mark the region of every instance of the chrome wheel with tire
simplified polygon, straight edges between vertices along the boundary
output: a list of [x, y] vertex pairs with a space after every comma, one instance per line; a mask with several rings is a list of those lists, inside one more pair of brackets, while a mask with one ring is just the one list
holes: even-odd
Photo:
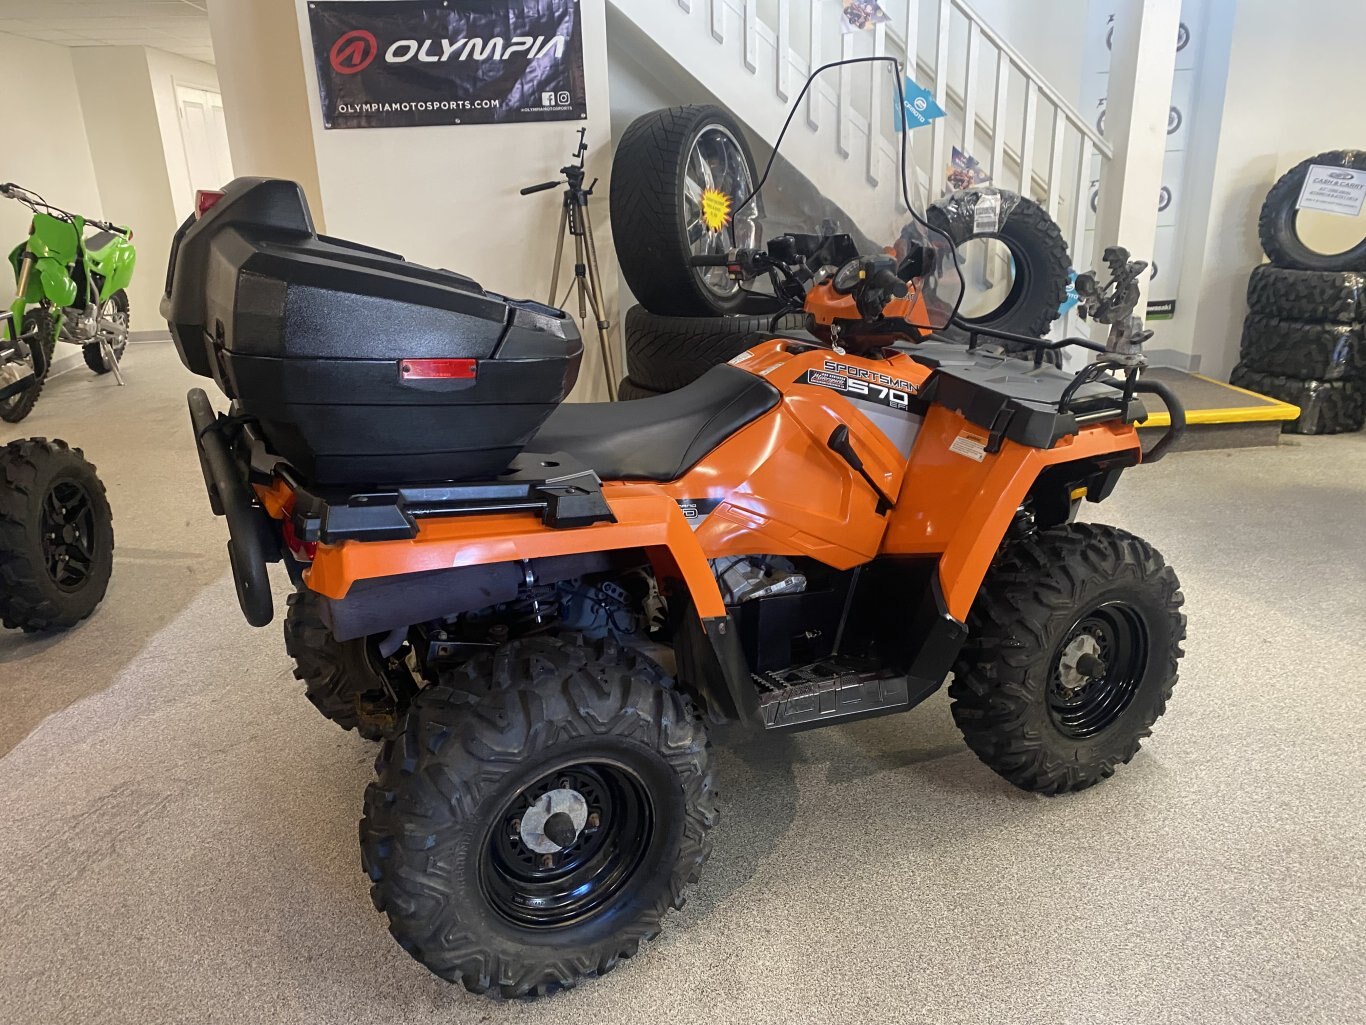
[[[748, 155], [730, 129], [719, 123], [704, 126], [693, 139], [685, 164], [682, 200], [690, 255], [718, 254], [733, 248], [749, 248], [756, 245], [758, 238], [758, 214], [755, 204], [750, 204], [736, 216], [734, 210], [754, 193], [754, 182]], [[692, 268], [702, 287], [722, 301], [728, 303], [738, 294], [740, 286], [729, 275], [725, 268]]]
[[723, 268], [697, 268], [690, 265], [692, 256], [724, 252], [732, 247], [756, 247], [762, 243], [760, 201], [740, 208], [753, 192], [757, 179], [754, 161], [739, 124], [720, 107], [692, 105], [661, 109], [639, 117], [622, 136], [613, 160], [610, 200], [613, 235], [621, 271], [633, 295], [650, 313], [679, 317], [707, 317], [778, 312], [782, 304], [776, 297], [740, 289]]

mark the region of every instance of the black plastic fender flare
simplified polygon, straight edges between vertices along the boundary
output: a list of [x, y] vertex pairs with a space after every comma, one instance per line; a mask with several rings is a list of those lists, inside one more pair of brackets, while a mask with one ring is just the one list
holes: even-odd
[[256, 628], [267, 625], [273, 620], [273, 600], [267, 568], [269, 550], [266, 543], [270, 528], [263, 510], [254, 502], [246, 482], [242, 478], [219, 431], [218, 418], [204, 390], [196, 388], [188, 392], [187, 399], [198, 452], [212, 508], [216, 515], [225, 515], [229, 531], [227, 548], [239, 604], [248, 623]]

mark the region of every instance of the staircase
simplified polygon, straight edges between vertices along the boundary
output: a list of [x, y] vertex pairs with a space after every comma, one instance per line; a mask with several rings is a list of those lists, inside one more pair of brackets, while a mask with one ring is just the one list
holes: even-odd
[[[1061, 224], [1076, 267], [1087, 267], [1092, 255], [1085, 252], [1092, 185], [1104, 176], [1113, 151], [1094, 126], [963, 0], [882, 0], [891, 21], [866, 31], [843, 34], [839, 0], [608, 0], [613, 9], [653, 41], [769, 145], [775, 142], [794, 99], [813, 68], [832, 61], [867, 56], [894, 56], [934, 97], [948, 115], [911, 132], [912, 200], [921, 207], [943, 194], [952, 145], [975, 157], [991, 175], [991, 185], [1031, 195]], [[894, 86], [882, 65], [845, 67], [825, 75], [807, 97], [784, 146], [784, 152], [822, 193], [858, 219], [861, 209], [887, 209], [889, 189], [895, 189], [900, 140], [893, 123]]]

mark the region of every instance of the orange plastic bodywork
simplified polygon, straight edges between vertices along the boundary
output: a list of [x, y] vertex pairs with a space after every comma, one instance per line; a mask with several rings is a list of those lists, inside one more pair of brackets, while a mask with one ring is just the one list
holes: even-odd
[[1136, 428], [1117, 421], [1099, 423], [1058, 441], [1052, 449], [1031, 448], [1006, 439], [996, 454], [985, 453], [980, 463], [950, 448], [960, 436], [985, 442], [988, 432], [945, 407], [932, 406], [926, 415], [908, 471], [912, 493], [907, 492], [890, 515], [880, 555], [939, 555], [939, 581], [951, 616], [963, 622], [1014, 515], [1042, 470], [1049, 466], [1140, 448]]
[[604, 484], [604, 493], [617, 521], [573, 529], [551, 529], [530, 513], [501, 513], [476, 516], [433, 517], [420, 519], [416, 538], [390, 541], [349, 541], [336, 545], [320, 545], [306, 577], [309, 588], [331, 598], [343, 598], [355, 581], [442, 569], [600, 551], [644, 548], [663, 576], [680, 578], [687, 586], [702, 617], [725, 615], [717, 583], [678, 505], [652, 484]]
[[[810, 289], [805, 300], [805, 311], [812, 316], [817, 324], [828, 327], [839, 321], [857, 324], [863, 320], [853, 295], [837, 293], [830, 282], [825, 282]], [[930, 314], [921, 293], [913, 287], [906, 297], [892, 299], [883, 307], [883, 317], [889, 320], [900, 319], [906, 321], [908, 325], [931, 325]]]
[[[1013, 516], [1042, 470], [1052, 465], [1139, 449], [1136, 428], [1117, 421], [1089, 425], [1046, 450], [1004, 441], [996, 453], [980, 451], [988, 433], [949, 409], [932, 404], [920, 421], [914, 398], [933, 372], [899, 351], [873, 360], [822, 348], [794, 347], [777, 338], [754, 347], [732, 363], [771, 382], [782, 395], [775, 408], [732, 435], [686, 475], [670, 483], [604, 482], [603, 493], [618, 522], [571, 529], [547, 528], [532, 512], [421, 518], [414, 539], [320, 544], [306, 578], [312, 590], [341, 599], [355, 581], [438, 569], [597, 551], [644, 549], [662, 579], [676, 579], [689, 589], [702, 618], [726, 614], [708, 559], [730, 555], [763, 554], [809, 557], [842, 570], [885, 556], [937, 556], [940, 586], [951, 616], [964, 620]], [[849, 439], [869, 474], [896, 506], [884, 516], [877, 513], [877, 495], [826, 443], [840, 424], [849, 428]], [[870, 389], [880, 397], [910, 398], [910, 408], [898, 413], [805, 380], [811, 371], [822, 380], [844, 378], [846, 390]], [[281, 516], [291, 500], [278, 484], [258, 490], [269, 513]], [[883, 431], [889, 424], [907, 429], [900, 442]], [[709, 509], [690, 522], [684, 508]]]

